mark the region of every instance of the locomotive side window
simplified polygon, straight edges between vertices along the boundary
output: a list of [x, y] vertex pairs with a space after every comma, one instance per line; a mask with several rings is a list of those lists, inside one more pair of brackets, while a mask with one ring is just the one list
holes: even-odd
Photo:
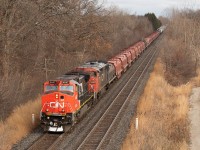
[[54, 86], [48, 85], [45, 87], [45, 92], [53, 91], [57, 91], [58, 90], [58, 86], [56, 86], [52, 85]]

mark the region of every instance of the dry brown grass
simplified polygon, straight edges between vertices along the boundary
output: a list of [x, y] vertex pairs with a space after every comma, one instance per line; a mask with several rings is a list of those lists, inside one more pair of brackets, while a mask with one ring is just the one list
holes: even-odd
[[[159, 59], [154, 67], [154, 71], [151, 75], [144, 92], [138, 105], [137, 112], [137, 116], [139, 119], [139, 130], [136, 131], [134, 127], [134, 122], [135, 118], [133, 119], [130, 132], [127, 137], [122, 147], [123, 150], [142, 149], [188, 149], [189, 132], [188, 125], [187, 117], [188, 107], [188, 98], [192, 87], [192, 83], [197, 83], [194, 85], [200, 85], [200, 76], [194, 78], [191, 83], [186, 84], [179, 87], [174, 87], [170, 85], [164, 80], [164, 76], [163, 67]], [[16, 108], [10, 116], [4, 122], [0, 122], [0, 139], [1, 143], [0, 150], [5, 150], [10, 149], [13, 144], [20, 140], [33, 130], [39, 123], [39, 114], [41, 106], [40, 101], [40, 96], [35, 100], [29, 102]], [[36, 116], [36, 125], [32, 125], [31, 115], [33, 112]]]
[[197, 72], [198, 76], [194, 77], [192, 80], [193, 85], [197, 87], [199, 87], [200, 85], [200, 69], [198, 69]]
[[135, 117], [132, 122], [130, 132], [127, 136], [123, 144], [122, 149], [125, 150], [138, 150], [136, 149], [149, 150], [161, 149], [172, 150], [179, 149], [184, 150], [188, 149], [189, 137], [189, 126], [188, 117], [189, 105], [188, 98], [192, 88], [192, 82], [178, 87], [174, 87], [167, 83], [164, 78], [163, 67], [159, 59], [155, 65], [153, 73], [151, 73], [150, 78], [145, 89], [143, 94], [140, 99], [137, 109], [137, 116], [139, 119], [139, 128], [137, 131], [135, 128]]
[[[40, 101], [40, 95], [36, 100], [27, 102], [27, 103], [16, 108], [14, 110], [10, 116], [3, 122], [1, 120], [0, 125], [0, 142], [1, 140], [0, 150], [6, 150], [11, 149], [12, 145], [24, 137], [29, 133], [38, 125], [39, 121], [39, 114], [41, 106]], [[35, 125], [32, 124], [32, 114], [35, 114]]]

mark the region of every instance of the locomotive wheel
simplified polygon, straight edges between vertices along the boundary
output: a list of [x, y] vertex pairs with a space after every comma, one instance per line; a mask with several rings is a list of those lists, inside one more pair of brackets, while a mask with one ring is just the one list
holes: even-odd
[[77, 118], [76, 114], [72, 114], [71, 125], [72, 126], [74, 126], [77, 122]]
[[76, 112], [76, 116], [79, 120], [81, 114], [81, 110], [79, 111], [78, 112], [77, 114]]
[[43, 132], [46, 133], [48, 132], [48, 126], [45, 125], [43, 128]]
[[110, 84], [107, 84], [106, 87], [106, 92], [109, 88]]

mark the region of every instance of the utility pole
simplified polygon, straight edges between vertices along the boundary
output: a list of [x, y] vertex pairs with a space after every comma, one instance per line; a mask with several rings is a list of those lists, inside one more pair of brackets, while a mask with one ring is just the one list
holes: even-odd
[[52, 70], [48, 68], [50, 65], [55, 64], [55, 59], [49, 59], [45, 58], [45, 65], [44, 63], [45, 67], [44, 66], [46, 80], [48, 80], [48, 73], [51, 72], [55, 72], [54, 68], [53, 70]]

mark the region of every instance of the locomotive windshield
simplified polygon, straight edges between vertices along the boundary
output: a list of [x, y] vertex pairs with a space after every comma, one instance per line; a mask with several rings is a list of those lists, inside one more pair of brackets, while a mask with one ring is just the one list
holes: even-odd
[[45, 88], [45, 92], [53, 91], [57, 91], [58, 90], [58, 86], [52, 85], [47, 85]]
[[64, 91], [75, 92], [73, 90], [73, 86], [60, 86], [60, 91]]
[[53, 85], [45, 85], [44, 91], [45, 93], [58, 92], [59, 91], [63, 93], [70, 94], [68, 95], [73, 95], [74, 93], [74, 89], [73, 85], [58, 85], [60, 84], [56, 85], [55, 84]]
[[62, 85], [64, 86], [60, 86], [60, 91], [66, 93], [70, 95], [73, 95], [74, 91], [74, 90], [73, 86], [69, 85]]

